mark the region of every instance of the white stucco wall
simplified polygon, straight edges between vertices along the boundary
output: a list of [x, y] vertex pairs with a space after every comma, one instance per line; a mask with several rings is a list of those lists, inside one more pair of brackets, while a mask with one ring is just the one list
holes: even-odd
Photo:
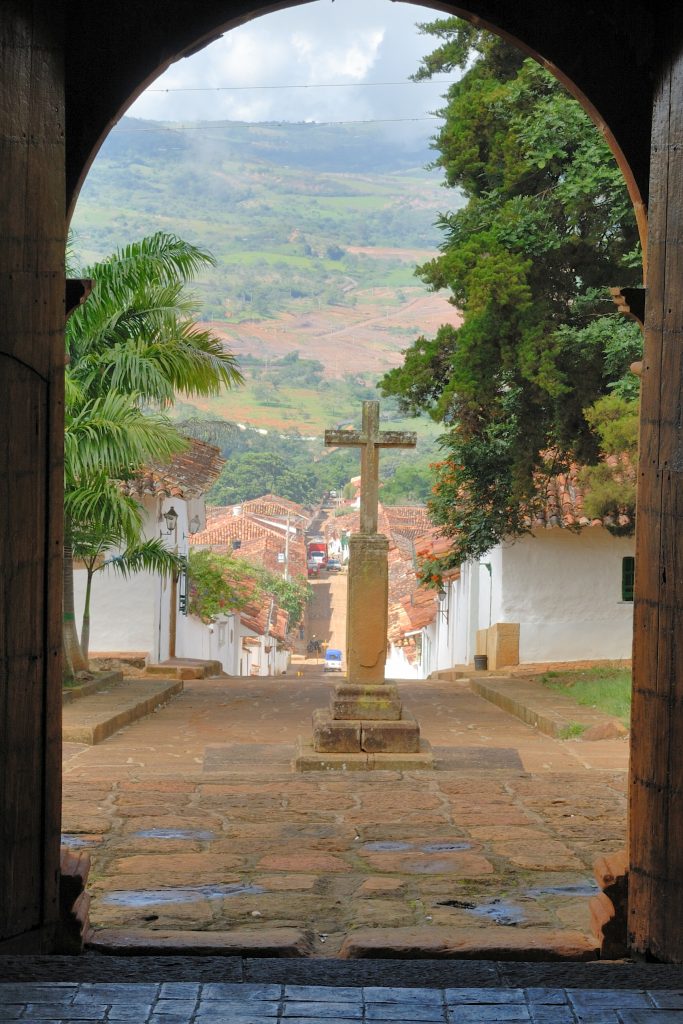
[[[119, 651], [149, 653], [153, 641], [156, 597], [158, 587], [158, 578], [147, 573], [141, 573], [127, 581], [108, 569], [95, 573], [91, 597], [90, 651], [101, 652]], [[80, 633], [86, 581], [86, 571], [78, 569], [74, 571], [74, 586], [77, 625]]]
[[[230, 675], [239, 675], [239, 625], [235, 616], [222, 617], [215, 622], [212, 629], [195, 616], [189, 614], [184, 621], [183, 634], [184, 648], [180, 656], [220, 661], [223, 671]], [[188, 655], [186, 651], [193, 651]]]
[[[152, 663], [164, 660], [169, 656], [172, 587], [171, 581], [149, 573], [138, 573], [125, 580], [113, 571], [104, 569], [94, 575], [91, 602], [90, 651], [144, 652]], [[186, 501], [178, 497], [163, 499], [148, 497], [144, 499], [143, 538], [148, 539], [162, 537], [167, 547], [181, 554], [187, 554], [190, 519], [196, 516], [198, 521], [193, 524], [201, 529], [205, 523], [205, 511], [203, 497]], [[203, 657], [201, 637], [189, 624], [189, 619], [178, 611], [176, 619], [176, 655], [182, 657]], [[77, 623], [80, 630], [86, 582], [85, 569], [74, 569], [74, 582]], [[176, 510], [178, 519], [175, 531], [166, 535], [166, 525], [161, 516], [172, 507]]]
[[[389, 644], [385, 666], [385, 680], [418, 679], [425, 678], [433, 668], [429, 667], [426, 671], [422, 662], [412, 663], [406, 658], [403, 648]], [[424, 638], [423, 640], [423, 656], [424, 654]]]
[[560, 529], [549, 529], [500, 548], [499, 578], [493, 566], [494, 604], [498, 590], [498, 600], [492, 621], [520, 622], [520, 659], [521, 663], [631, 658], [633, 603], [621, 601], [622, 558], [634, 555], [634, 538], [615, 537], [602, 527], [590, 527], [576, 533]]

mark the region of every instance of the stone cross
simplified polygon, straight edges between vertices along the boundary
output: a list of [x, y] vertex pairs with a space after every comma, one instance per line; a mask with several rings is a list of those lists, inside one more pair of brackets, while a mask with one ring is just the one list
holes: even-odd
[[312, 752], [301, 743], [296, 765], [299, 770], [341, 768], [431, 768], [433, 761], [429, 745], [420, 738], [420, 728], [414, 717], [404, 710], [395, 683], [385, 680], [388, 631], [388, 559], [389, 539], [378, 532], [378, 471], [379, 447], [413, 448], [416, 444], [416, 434], [409, 432], [379, 430], [379, 401], [363, 401], [362, 431], [325, 431], [325, 445], [360, 447], [362, 452], [360, 531], [350, 536], [348, 574], [346, 647], [347, 681], [336, 685], [329, 709], [314, 711]]
[[379, 466], [379, 449], [392, 447], [405, 448], [414, 448], [416, 444], [416, 433], [404, 431], [379, 431], [379, 400], [370, 400], [362, 402], [362, 431], [332, 430], [325, 430], [324, 440], [325, 446], [349, 446], [361, 448], [361, 485], [360, 534], [376, 534], [378, 522]]

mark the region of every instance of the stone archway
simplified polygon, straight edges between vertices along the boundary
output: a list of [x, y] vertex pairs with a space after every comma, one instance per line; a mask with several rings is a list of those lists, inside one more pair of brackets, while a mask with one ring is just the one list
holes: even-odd
[[[0, 151], [6, 200], [0, 212], [0, 352], [4, 401], [0, 406], [0, 459], [4, 519], [0, 658], [2, 690], [0, 818], [4, 848], [0, 865], [4, 915], [0, 920], [0, 940], [28, 948], [51, 948], [56, 925], [59, 823], [59, 684], [61, 497], [61, 417], [64, 209], [71, 207], [99, 145], [123, 109], [169, 64], [242, 21], [289, 4], [262, 5], [252, 0], [165, 0], [94, 0], [66, 3], [53, 0], [6, 0], [0, 11]], [[437, 7], [498, 31], [541, 61], [564, 81], [604, 131], [624, 172], [644, 235], [644, 203], [651, 197], [647, 318], [637, 549], [634, 745], [631, 779], [632, 945], [636, 953], [683, 961], [683, 919], [679, 876], [683, 852], [683, 789], [677, 784], [683, 769], [683, 663], [676, 640], [683, 612], [683, 550], [678, 523], [683, 515], [682, 395], [683, 268], [678, 257], [683, 217], [680, 184], [683, 180], [683, 19], [660, 0], [595, 5], [586, 0], [573, 0], [551, 17], [541, 0], [513, 6], [505, 0], [471, 0], [465, 9], [440, 2]]]

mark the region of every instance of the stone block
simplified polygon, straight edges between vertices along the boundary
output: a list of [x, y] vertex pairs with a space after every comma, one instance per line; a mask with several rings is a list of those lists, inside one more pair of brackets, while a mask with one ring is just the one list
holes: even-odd
[[313, 745], [316, 752], [327, 753], [361, 753], [361, 725], [360, 721], [332, 719], [330, 712], [324, 709], [317, 709], [313, 714]]
[[[546, 928], [496, 929], [426, 926], [388, 928], [384, 927], [359, 929], [347, 936], [338, 955], [342, 959], [397, 959], [512, 960], [532, 962], [555, 960], [584, 961], [597, 959], [598, 953], [595, 942], [580, 932], [569, 930], [555, 930]], [[496, 1020], [495, 1013], [480, 1019]]]
[[415, 719], [405, 713], [403, 718], [398, 721], [363, 721], [361, 725], [361, 748], [368, 753], [420, 753], [420, 738], [419, 727]]
[[367, 753], [363, 751], [356, 753], [319, 753], [314, 750], [312, 744], [300, 736], [298, 742], [298, 753], [292, 764], [295, 771], [300, 772], [323, 771], [327, 772], [338, 771], [344, 773], [352, 771], [420, 771], [433, 769], [434, 765], [433, 753], [429, 743], [424, 740], [420, 741], [419, 753]]
[[497, 622], [487, 630], [486, 649], [483, 653], [488, 655], [488, 668], [495, 670], [502, 667], [519, 665], [519, 645], [520, 627], [519, 623], [503, 622]]
[[337, 685], [331, 700], [331, 710], [333, 719], [380, 720], [401, 720], [402, 705], [396, 686], [391, 684], [367, 685], [355, 685], [346, 683]]
[[114, 955], [131, 956], [139, 954], [148, 955], [154, 953], [161, 955], [240, 957], [244, 956], [265, 957], [305, 957], [311, 955], [311, 938], [304, 930], [291, 927], [274, 927], [257, 929], [237, 929], [229, 931], [203, 931], [199, 932], [170, 930], [128, 929], [124, 931], [103, 929], [95, 932], [88, 947], [96, 952]]

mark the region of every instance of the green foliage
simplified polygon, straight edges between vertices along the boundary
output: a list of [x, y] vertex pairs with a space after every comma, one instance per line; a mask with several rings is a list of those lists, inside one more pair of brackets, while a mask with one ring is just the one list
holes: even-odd
[[[594, 465], [584, 467], [580, 477], [586, 491], [585, 506], [586, 513], [592, 518], [606, 518], [613, 532], [633, 533], [636, 502], [636, 473], [639, 421], [639, 404], [637, 400], [623, 397], [615, 392], [600, 399], [591, 407], [585, 410], [586, 419], [599, 438], [603, 460]], [[628, 523], [622, 528], [619, 524], [619, 516], [623, 513], [628, 516]]]
[[564, 740], [578, 738], [586, 731], [587, 726], [578, 722], [569, 722], [569, 724], [559, 731], [558, 738]]
[[[451, 428], [441, 441], [447, 457], [438, 468], [432, 510], [435, 520], [455, 542], [450, 564], [479, 555], [502, 538], [525, 532], [535, 478], [572, 460], [596, 462], [600, 444], [584, 411], [609, 390], [631, 395], [635, 387], [627, 365], [640, 354], [640, 340], [633, 325], [622, 324], [613, 313], [606, 286], [638, 282], [633, 256], [637, 246], [636, 224], [624, 181], [602, 137], [578, 105], [549, 73], [501, 40], [451, 17], [421, 27], [439, 40], [439, 47], [423, 61], [418, 78], [459, 67], [465, 72], [449, 90], [441, 115], [445, 121], [434, 141], [435, 165], [444, 171], [448, 186], [460, 188], [468, 202], [463, 208], [439, 217], [443, 239], [440, 256], [418, 268], [419, 277], [433, 289], [447, 289], [464, 317], [461, 327], [443, 326], [433, 340], [419, 338], [405, 354], [404, 366], [383, 376], [382, 391], [397, 398], [403, 410], [413, 413], [425, 411]], [[555, 466], [547, 466], [547, 451], [553, 451]]]
[[[178, 561], [156, 541], [143, 542], [141, 510], [135, 501], [123, 494], [116, 481], [127, 480], [148, 461], [165, 461], [188, 444], [160, 409], [172, 405], [177, 391], [200, 395], [215, 394], [242, 381], [234, 360], [214, 334], [196, 328], [194, 302], [183, 289], [200, 268], [213, 262], [210, 254], [172, 235], [159, 233], [121, 249], [102, 262], [83, 269], [80, 276], [93, 279], [93, 294], [68, 320], [66, 331], [67, 370], [65, 384], [65, 508], [68, 570], [65, 574], [65, 647], [72, 662], [79, 645], [73, 624], [72, 551], [84, 560], [88, 574], [80, 653], [87, 659], [92, 574], [107, 564], [125, 575], [146, 569], [167, 574], [178, 571]], [[119, 552], [107, 560], [103, 555], [113, 549]]]
[[190, 550], [188, 562], [188, 612], [208, 623], [214, 621], [219, 615], [239, 611], [246, 606], [254, 590], [253, 581], [248, 563], [206, 550]]
[[253, 566], [255, 577], [263, 591], [272, 595], [276, 598], [278, 605], [288, 613], [290, 626], [297, 625], [302, 620], [306, 604], [312, 599], [313, 593], [310, 585], [304, 577], [286, 580], [278, 574], [269, 571], [262, 566]]
[[291, 627], [302, 619], [304, 607], [311, 596], [311, 588], [305, 579], [288, 580], [259, 566], [253, 565], [246, 561], [206, 550], [191, 550], [188, 565], [189, 597], [188, 609], [190, 613], [196, 615], [205, 622], [212, 622], [219, 616], [242, 610], [251, 601], [259, 602], [265, 595], [271, 597], [288, 613]]
[[412, 463], [400, 464], [392, 476], [381, 485], [380, 499], [384, 505], [398, 505], [425, 504], [432, 493], [432, 477], [428, 460], [421, 463]]

